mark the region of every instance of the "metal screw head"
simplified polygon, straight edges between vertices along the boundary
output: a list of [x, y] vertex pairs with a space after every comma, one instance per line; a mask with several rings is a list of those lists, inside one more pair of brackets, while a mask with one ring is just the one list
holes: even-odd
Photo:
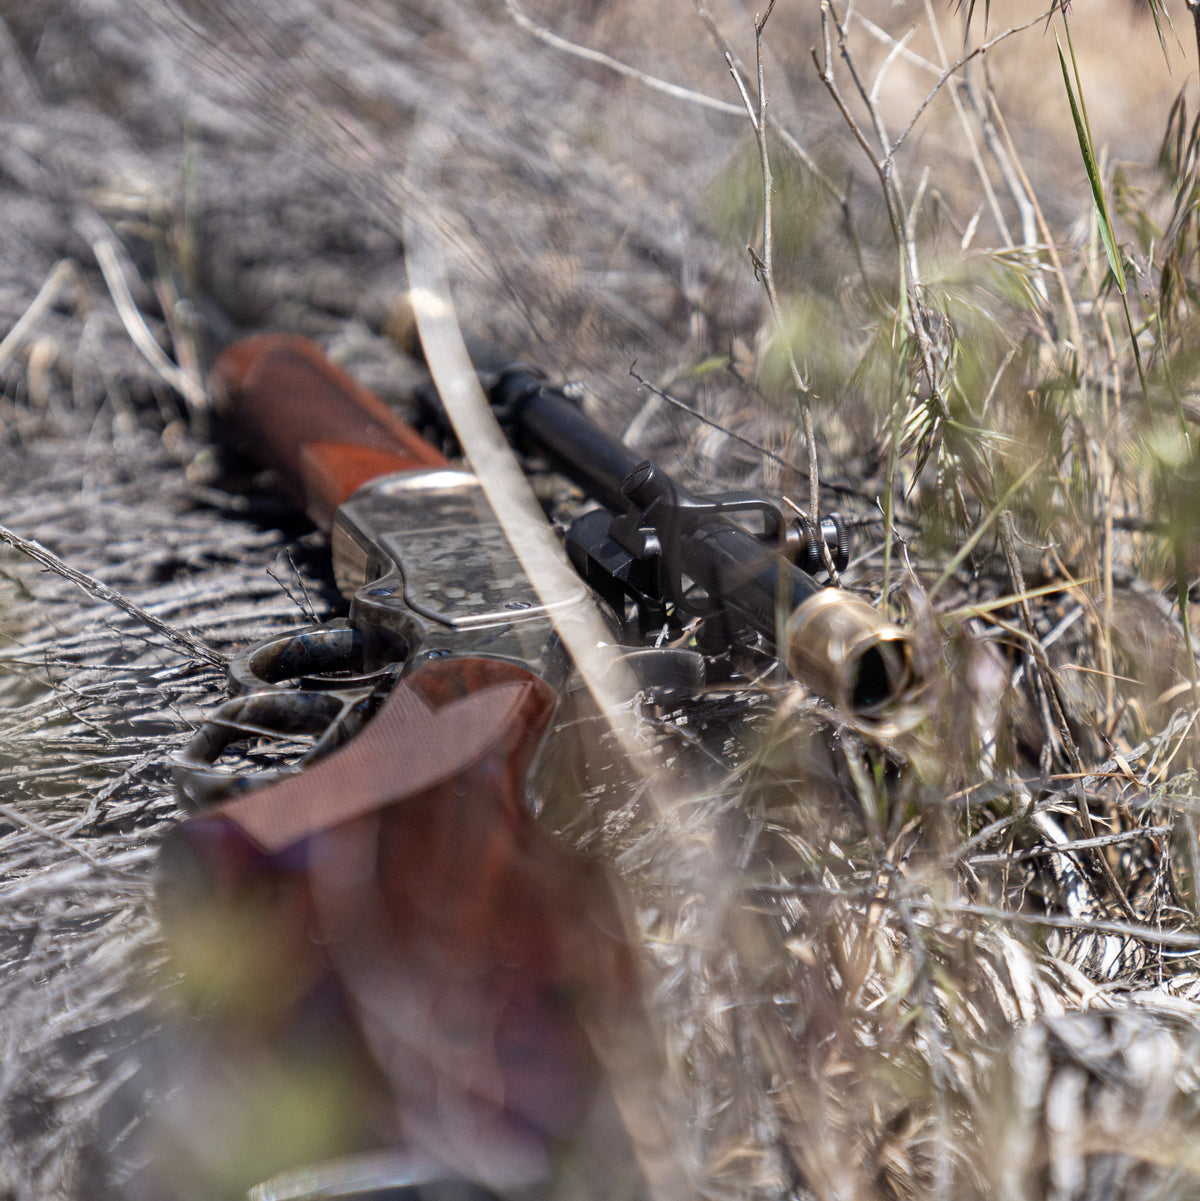
[[649, 461], [642, 461], [621, 483], [621, 492], [635, 504], [644, 507], [654, 499], [660, 490], [658, 486], [654, 464]]

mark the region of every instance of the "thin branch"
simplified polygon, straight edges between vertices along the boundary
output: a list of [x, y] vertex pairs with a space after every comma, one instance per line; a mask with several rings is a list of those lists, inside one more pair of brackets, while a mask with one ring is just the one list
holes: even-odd
[[1036, 928], [1055, 928], [1123, 937], [1148, 944], [1185, 950], [1200, 950], [1200, 934], [1181, 929], [1169, 930], [1149, 926], [1136, 916], [1129, 922], [1035, 913], [967, 903], [934, 902], [919, 898], [909, 902], [916, 909], [946, 915], [978, 916], [993, 919], [1002, 923], [1027, 925]]
[[219, 668], [224, 668], [227, 662], [222, 655], [198, 640], [172, 627], [100, 581], [72, 567], [37, 542], [22, 538], [6, 527], [0, 525], [0, 541], [6, 543], [41, 565], [68, 580], [98, 600], [115, 606], [197, 658]]
[[759, 118], [755, 103], [752, 101], [739, 69], [731, 53], [726, 52], [724, 58], [740, 95], [746, 112], [749, 116], [752, 126], [756, 134], [760, 134]]
[[[959, 88], [966, 88], [968, 84], [965, 78], [949, 91], [974, 166], [994, 221], [1006, 246], [1012, 248], [1013, 242], [993, 186], [983, 162], [976, 139], [967, 118]], [[908, 47], [905, 40], [898, 41], [860, 12], [856, 11], [852, 14], [854, 20], [871, 36], [882, 44], [891, 48], [908, 62], [936, 77], [946, 66], [948, 61], [930, 1], [925, 0], [928, 24], [941, 61], [940, 67]], [[1019, 209], [1022, 203], [1017, 200]]]
[[[758, 277], [764, 286], [778, 335], [786, 356], [789, 370], [798, 399], [808, 458], [809, 501], [811, 520], [820, 522], [819, 474], [814, 423], [810, 404], [811, 392], [799, 369], [786, 328], [776, 288], [773, 267], [773, 181], [767, 137], [768, 111], [763, 58], [763, 34], [776, 0], [771, 0], [764, 15], [755, 22], [756, 65], [758, 98], [756, 107], [751, 101], [742, 76], [730, 54], [726, 54], [727, 65], [743, 98], [756, 138], [760, 158], [763, 198], [762, 255], [747, 247]], [[821, 541], [826, 567], [833, 579], [836, 575], [828, 547]]]
[[1023, 850], [1007, 850], [1002, 853], [981, 854], [963, 857], [963, 861], [973, 866], [996, 863], [1002, 864], [1056, 855], [1071, 851], [1095, 849], [1132, 842], [1151, 837], [1168, 837], [1174, 833], [1175, 827], [1168, 825], [1151, 825], [1111, 834], [1089, 838], [1069, 840], [1063, 843], [1031, 847]]
[[922, 364], [933, 400], [943, 418], [948, 418], [949, 411], [939, 386], [932, 344], [926, 325], [920, 316], [923, 306], [919, 292], [919, 273], [915, 245], [906, 215], [899, 181], [890, 151], [890, 142], [882, 120], [862, 85], [846, 38], [844, 25], [834, 17], [833, 24], [838, 30], [840, 53], [870, 114], [882, 154], [880, 158], [851, 111], [834, 77], [831, 25], [832, 0], [822, 0], [820, 11], [824, 53], [823, 62], [814, 47], [812, 54], [819, 76], [851, 132], [871, 163], [879, 179], [895, 241], [901, 257], [901, 288], [910, 316], [909, 324], [917, 340]]
[[789, 473], [803, 474], [796, 464], [706, 415], [690, 405], [669, 394], [638, 374], [635, 361], [630, 368], [629, 373], [639, 384], [660, 399], [685, 412], [699, 421], [771, 462]]
[[[806, 470], [793, 460], [772, 451], [762, 444], [739, 433], [644, 378], [635, 369], [636, 361], [631, 366], [629, 373], [637, 382], [654, 396], [751, 451], [791, 475], [807, 479]], [[822, 488], [842, 496], [867, 500], [871, 499], [862, 489], [843, 482], [831, 482], [827, 479], [822, 482]], [[874, 519], [869, 518], [845, 523], [850, 528], [872, 524]], [[734, 371], [734, 378], [746, 387], [753, 388]], [[625, 437], [635, 442], [633, 435], [627, 432]], [[785, 503], [791, 503], [784, 497]]]
[[881, 114], [864, 83], [853, 54], [850, 49], [847, 26], [845, 20], [839, 17], [831, 0], [822, 0], [822, 16], [823, 22], [828, 20], [828, 15], [832, 15], [838, 35], [838, 50], [855, 89], [866, 108], [885, 162], [891, 157], [892, 151], [891, 141]]
[[973, 49], [942, 71], [930, 91], [918, 106], [907, 124], [893, 142], [890, 151], [893, 155], [897, 152], [929, 105], [948, 81], [970, 62], [1010, 37], [1029, 28], [1033, 25], [1045, 21], [1049, 14], [1040, 14], [1021, 25], [1012, 27]]
[[[920, 293], [920, 275], [913, 229], [916, 204], [907, 213], [894, 157], [932, 100], [958, 70], [990, 48], [1042, 19], [1036, 18], [1022, 26], [1012, 27], [974, 49], [940, 73], [934, 85], [899, 135], [893, 140], [888, 132], [874, 94], [865, 87], [847, 39], [846, 22], [838, 16], [831, 0], [821, 0], [821, 22], [824, 45], [824, 62], [813, 50], [813, 56], [819, 75], [855, 138], [871, 162], [879, 178], [893, 231], [904, 268], [902, 283], [909, 311], [909, 325], [916, 340], [931, 399], [944, 420], [950, 416], [940, 385], [935, 352], [927, 324], [922, 315], [925, 306]], [[878, 146], [876, 151], [842, 95], [833, 75], [831, 21], [837, 31], [839, 54], [870, 118]]]
[[[768, 111], [767, 120], [769, 129], [838, 204], [848, 219], [848, 202], [845, 194], [816, 163], [791, 132], [777, 120], [772, 113]], [[705, 25], [727, 64], [731, 63], [738, 68], [738, 74], [734, 76], [736, 83], [744, 72], [742, 64], [708, 12], [698, 0], [695, 6], [698, 17]], [[754, 110], [744, 93], [743, 102], [747, 109]], [[743, 115], [743, 109], [738, 109], [738, 116]]]
[[[832, 68], [832, 40], [830, 30], [828, 0], [821, 0], [821, 23], [823, 43], [823, 59], [814, 46], [811, 50], [811, 55], [821, 81], [825, 86], [853, 136], [877, 172], [881, 170], [874, 149], [842, 96], [834, 78]], [[885, 200], [892, 216], [891, 198], [885, 190]]]
[[515, 0], [504, 0], [505, 10], [516, 25], [547, 45], [581, 59], [604, 67], [624, 77], [633, 79], [650, 89], [679, 100], [726, 115], [741, 116], [742, 109], [737, 105], [669, 82], [639, 70], [608, 55], [565, 39], [533, 21], [517, 4]]

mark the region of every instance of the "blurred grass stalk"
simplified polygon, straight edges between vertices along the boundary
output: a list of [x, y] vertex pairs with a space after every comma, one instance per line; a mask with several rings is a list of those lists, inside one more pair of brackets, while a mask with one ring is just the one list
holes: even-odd
[[[982, 57], [1015, 27], [946, 64], [936, 13], [927, 5], [928, 35], [944, 58], [940, 70], [895, 38], [873, 82], [860, 64], [852, 8], [823, 0], [814, 67], [850, 135], [850, 151], [865, 155], [879, 184], [893, 255], [866, 228], [848, 232], [865, 287], [838, 293], [844, 340], [840, 367], [825, 345], [814, 350], [805, 388], [828, 446], [873, 394], [887, 398], [873, 409], [882, 436], [883, 592], [892, 592], [893, 543], [903, 521], [916, 530], [925, 561], [946, 564], [926, 596], [983, 573], [1000, 527], [1022, 628], [975, 606], [972, 625], [1017, 645], [1044, 729], [1043, 773], [1066, 769], [1068, 784], [1061, 795], [1090, 839], [1095, 801], [1083, 783], [1084, 768], [1105, 745], [1129, 749], [1165, 733], [1135, 690], [1152, 667], [1134, 660], [1129, 630], [1115, 628], [1115, 578], [1168, 586], [1155, 564], [1159, 549], [1173, 554], [1186, 676], [1197, 704], [1186, 569], [1200, 534], [1200, 486], [1182, 399], [1200, 364], [1185, 349], [1184, 330], [1194, 338], [1196, 297], [1182, 281], [1195, 251], [1179, 240], [1196, 210], [1195, 135], [1185, 143], [1181, 108], [1177, 157], [1165, 180], [1176, 201], [1166, 234], [1160, 231], [1161, 197], [1124, 190], [1111, 207], [1066, 12], [1057, 4], [1034, 23], [1060, 19], [1066, 46], [1054, 35], [1071, 121], [1090, 192], [1092, 227], [1108, 268], [1098, 280], [1083, 248], [1052, 229], [1009, 136]], [[908, 749], [898, 785], [884, 787], [884, 759], [860, 747], [842, 749], [873, 838], [814, 855], [833, 894], [853, 876], [875, 882], [880, 908], [854, 938], [852, 921], [816, 934], [793, 914], [792, 930], [808, 929], [808, 961], [824, 980], [805, 985], [828, 1003], [810, 1010], [809, 1023], [839, 1028], [819, 1052], [808, 1031], [802, 1038], [813, 1074], [812, 1096], [790, 1081], [787, 1113], [806, 1112], [811, 1140], [803, 1167], [821, 1195], [949, 1196], [955, 1186], [980, 1185], [973, 1166], [949, 1152], [950, 1130], [968, 1109], [986, 1126], [978, 1077], [963, 1067], [979, 1000], [981, 967], [994, 974], [1002, 923], [962, 933], [957, 947], [940, 919], [969, 882], [934, 852], [965, 836], [937, 819], [954, 787], [1016, 779], [1013, 749], [990, 760], [985, 738], [955, 761], [949, 731], [967, 691], [950, 682], [926, 744]], [[1003, 246], [977, 252], [978, 213], [949, 255], [941, 231], [954, 214], [928, 212], [938, 184], [926, 166], [911, 193], [902, 182], [900, 150], [941, 91], [950, 91]], [[1082, 599], [1091, 645], [1076, 665], [1099, 677], [1102, 694], [1089, 711], [1048, 656], [1031, 608], [1043, 588], [1026, 586], [1021, 562], [1037, 549], [1050, 577]], [[774, 337], [793, 340], [764, 354], [760, 380], [781, 387], [793, 374], [774, 359], [809, 355], [803, 338], [838, 323], [818, 271], [781, 276], [770, 255], [751, 252], [756, 274], [772, 274], [772, 307], [795, 319], [774, 322]], [[926, 63], [937, 81], [899, 134], [881, 94], [882, 76], [901, 58]], [[1097, 850], [1082, 857], [1097, 869], [1091, 901], [1147, 921], [1121, 859]], [[764, 241], [786, 239], [799, 219], [782, 195], [772, 199], [761, 73], [756, 128], [762, 162]], [[1014, 244], [991, 181], [985, 152], [1017, 207], [1025, 236]], [[1028, 965], [1004, 942], [1013, 976], [1051, 971], [1044, 945], [1027, 945]], [[869, 1185], [866, 1109], [874, 1112], [880, 1173]], [[1037, 792], [1027, 791], [1010, 812], [1014, 832], [1034, 811]], [[813, 254], [829, 229], [813, 221], [796, 252]], [[951, 673], [952, 619], [943, 615], [941, 666]], [[1143, 403], [1136, 417], [1121, 407], [1126, 387], [1138, 387]], [[1135, 313], [1130, 277], [1145, 279], [1144, 313]], [[1141, 253], [1124, 245], [1114, 216], [1132, 226]], [[829, 1070], [851, 1082], [837, 1095], [821, 1085]], [[1171, 735], [1172, 755], [1191, 738], [1190, 726]], [[1163, 9], [1150, 5], [1164, 57]], [[978, 57], [983, 83], [959, 78]], [[952, 1087], [942, 1065], [951, 1060], [964, 1072]], [[962, 12], [964, 36], [971, 36], [973, 1]], [[1094, 819], [1119, 826], [1120, 814], [1106, 809]], [[891, 1004], [896, 1025], [874, 1024]], [[1127, 337], [1113, 333], [1119, 303]], [[826, 178], [837, 178], [839, 164], [821, 162]], [[1164, 790], [1147, 794], [1172, 803], [1169, 776]], [[1195, 896], [1184, 866], [1180, 894]], [[861, 1000], [878, 987], [874, 1014]], [[909, 587], [920, 598], [923, 584], [910, 574]], [[752, 121], [755, 107], [739, 81]]]

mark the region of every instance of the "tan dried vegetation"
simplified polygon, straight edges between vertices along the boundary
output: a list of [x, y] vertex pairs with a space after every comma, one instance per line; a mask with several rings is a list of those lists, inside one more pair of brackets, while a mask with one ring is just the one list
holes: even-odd
[[[13, 251], [3, 271], [7, 522], [219, 650], [330, 608], [314, 553], [276, 569], [298, 600], [263, 579], [283, 540], [237, 518], [203, 449], [201, 353], [181, 295], [211, 296], [241, 321], [303, 329], [397, 404], [414, 376], [385, 332], [403, 281], [400, 211], [421, 204], [444, 244], [466, 328], [588, 385], [592, 409], [683, 473], [783, 490], [801, 508], [841, 508], [857, 525], [858, 558], [846, 579], [912, 625], [927, 686], [916, 727], [883, 744], [860, 736], [774, 672], [641, 716], [680, 789], [665, 814], [614, 787], [543, 798], [565, 836], [608, 859], [628, 887], [645, 947], [648, 994], [661, 1029], [678, 1168], [693, 1196], [838, 1198], [1183, 1198], [1197, 1194], [1200, 828], [1193, 795], [1197, 690], [1191, 606], [1200, 557], [1196, 312], [1200, 193], [1194, 9], [1079, 0], [1064, 17], [1031, 4], [780, 2], [758, 13], [734, 0], [580, 0], [576, 3], [443, 2], [139, 3], [119, 12], [73, 0], [49, 7], [12, 1], [0, 50]], [[109, 622], [106, 608], [9, 560], [4, 747], [25, 764], [0, 815], [0, 1000], [13, 1016], [0, 1074], [0, 1184], [14, 1197], [137, 1192], [146, 1113], [161, 1117], [199, 1193], [232, 1169], [226, 1145], [189, 1147], [135, 1049], [156, 946], [149, 887], [153, 837], [175, 817], [160, 763], [163, 744], [183, 739], [221, 685], [217, 673]], [[629, 379], [633, 362], [644, 379], [775, 456], [761, 456]], [[185, 1056], [186, 1086], [204, 1074]]]

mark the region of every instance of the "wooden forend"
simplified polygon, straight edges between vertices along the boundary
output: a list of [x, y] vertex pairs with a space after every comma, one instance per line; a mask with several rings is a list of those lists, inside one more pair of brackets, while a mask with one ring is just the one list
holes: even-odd
[[297, 335], [267, 334], [236, 342], [220, 355], [211, 374], [212, 391], [222, 413], [233, 424], [248, 453], [278, 473], [285, 486], [320, 528], [329, 531], [337, 507], [359, 486], [380, 474], [448, 465], [445, 457], [386, 407], [382, 401], [331, 363], [314, 343]]

